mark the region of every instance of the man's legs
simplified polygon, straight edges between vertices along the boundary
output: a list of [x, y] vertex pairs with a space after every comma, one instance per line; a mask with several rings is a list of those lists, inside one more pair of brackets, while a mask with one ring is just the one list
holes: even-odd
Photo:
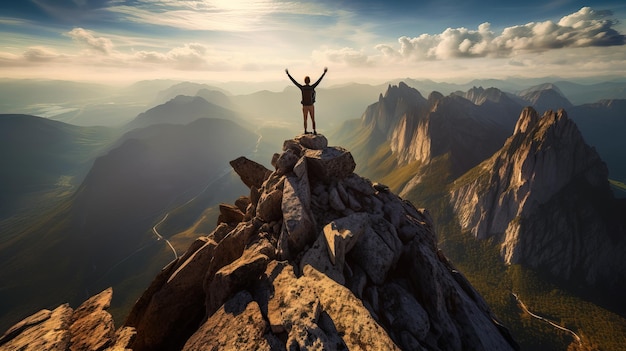
[[308, 114], [312, 115], [311, 116], [313, 126], [314, 132], [315, 130], [314, 109], [314, 105], [308, 106], [303, 105], [303, 115], [305, 134], [307, 131], [307, 124]]
[[303, 115], [304, 129], [305, 135], [307, 132], [307, 121], [308, 115], [307, 117], [308, 111], [307, 106], [303, 105], [302, 108]]
[[318, 134], [316, 132], [315, 112], [314, 105], [311, 105], [309, 110], [312, 122], [312, 126], [313, 128], [314, 134]]

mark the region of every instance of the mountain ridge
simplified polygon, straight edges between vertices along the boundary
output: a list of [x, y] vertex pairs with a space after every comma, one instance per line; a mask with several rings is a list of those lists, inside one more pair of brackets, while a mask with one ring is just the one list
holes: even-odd
[[0, 172], [0, 193], [3, 199], [0, 209], [0, 220], [16, 213], [16, 209], [23, 209], [20, 203], [30, 203], [37, 200], [41, 193], [70, 191], [78, 184], [90, 166], [93, 158], [112, 142], [118, 133], [113, 129], [105, 127], [81, 127], [36, 116], [16, 114], [18, 115], [0, 115], [0, 157], [3, 161], [3, 166]]
[[212, 118], [230, 120], [241, 123], [241, 121], [235, 112], [223, 107], [209, 102], [201, 96], [193, 96], [179, 95], [165, 103], [154, 107], [138, 115], [134, 119], [124, 126], [124, 130], [128, 131], [149, 126], [155, 124], [161, 124], [165, 123], [172, 124], [188, 124], [200, 118]]
[[[162, 250], [164, 242], [159, 242], [151, 229], [163, 211], [192, 197], [194, 191], [200, 191], [212, 179], [221, 175], [221, 163], [227, 163], [232, 152], [247, 154], [256, 147], [257, 136], [232, 121], [215, 119], [199, 119], [187, 125], [159, 124], [130, 132], [115, 146], [97, 159], [79, 186], [62, 202], [20, 228], [11, 244], [2, 248], [3, 266], [10, 267], [0, 272], [3, 281], [12, 281], [11, 285], [0, 291], [0, 297], [8, 303], [1, 305], [3, 319], [19, 311], [30, 310], [34, 305], [49, 306], [56, 302], [65, 301], [75, 304], [89, 292], [105, 288], [107, 284], [116, 288], [118, 298], [113, 302], [114, 309], [119, 310], [121, 305], [132, 303], [151, 276], [171, 259], [171, 252]], [[40, 295], [36, 293], [42, 285], [49, 286], [47, 294]], [[124, 288], [119, 288], [122, 278], [126, 279]]]
[[501, 244], [501, 254], [506, 264], [522, 263], [534, 268], [542, 267], [561, 279], [568, 280], [574, 279], [574, 272], [578, 272], [580, 280], [591, 285], [603, 282], [620, 289], [624, 287], [614, 283], [626, 275], [626, 264], [619, 253], [626, 243], [626, 224], [617, 214], [624, 204], [613, 198], [608, 181], [608, 169], [597, 153], [585, 143], [575, 123], [568, 118], [564, 109], [557, 112], [548, 111], [540, 118], [533, 108], [527, 108], [522, 111], [514, 132], [500, 151], [477, 167], [476, 172], [470, 172], [456, 182], [451, 191], [451, 202], [463, 228], [470, 230], [475, 238], [484, 239], [492, 237]]
[[[396, 86], [390, 85], [385, 95], [380, 94], [377, 102], [367, 107], [361, 118], [357, 132], [351, 124], [335, 133], [337, 138], [346, 138], [345, 142], [362, 161], [375, 156], [379, 161], [366, 162], [360, 167], [365, 167], [370, 162], [375, 169], [376, 162], [388, 164], [392, 159], [395, 167], [400, 167], [418, 164], [424, 166], [435, 159], [448, 156], [454, 159], [452, 175], [458, 176], [491, 155], [502, 145], [515, 124], [515, 120], [502, 111], [511, 111], [518, 105], [497, 90], [488, 90], [487, 94], [494, 96], [500, 95], [503, 103], [492, 104], [490, 99], [485, 96], [485, 91], [478, 88], [470, 91], [470, 98], [480, 99], [483, 104], [477, 105], [463, 96], [452, 94], [448, 96], [433, 91], [426, 100], [416, 89], [409, 87], [403, 82]], [[384, 167], [379, 170], [374, 170], [367, 175], [383, 177], [388, 168]], [[356, 133], [362, 136], [347, 137]], [[355, 143], [347, 139], [360, 140]], [[404, 183], [410, 180], [405, 178]]]
[[[329, 146], [323, 135], [301, 135], [284, 143], [283, 152], [272, 157], [273, 172], [243, 156], [230, 162], [250, 191], [250, 195], [241, 197], [232, 205], [220, 205], [220, 219], [214, 231], [192, 243], [186, 253], [163, 269], [137, 302], [123, 326], [116, 330], [109, 321], [99, 341], [104, 347], [121, 347], [136, 350], [197, 350], [213, 348], [279, 350], [311, 348], [360, 350], [373, 349], [398, 350], [403, 349], [460, 350], [464, 349], [515, 350], [519, 347], [476, 291], [437, 248], [434, 225], [427, 210], [419, 209], [391, 192], [385, 185], [374, 183], [353, 173], [356, 164], [347, 149]], [[96, 316], [106, 316], [111, 293], [108, 289], [86, 301], [78, 310], [93, 310], [70, 327], [57, 327], [56, 332], [66, 335], [65, 349], [75, 347], [78, 341], [90, 344], [84, 332]], [[42, 311], [12, 329], [0, 339], [1, 346], [19, 347], [30, 336], [45, 332], [53, 320]]]

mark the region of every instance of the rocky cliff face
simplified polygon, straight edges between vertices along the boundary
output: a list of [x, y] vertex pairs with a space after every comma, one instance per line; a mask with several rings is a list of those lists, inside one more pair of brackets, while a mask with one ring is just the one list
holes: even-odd
[[401, 82], [398, 86], [390, 86], [384, 96], [380, 96], [378, 102], [369, 106], [362, 117], [362, 127], [382, 133], [400, 166], [416, 161], [426, 163], [439, 156], [449, 154], [453, 160], [453, 174], [459, 175], [488, 157], [500, 148], [515, 125], [515, 115], [521, 106], [496, 89], [473, 88], [464, 96], [455, 95], [445, 96], [437, 92], [432, 92], [426, 99], [416, 90]]
[[626, 239], [625, 222], [622, 218], [625, 206], [613, 199], [607, 178], [608, 174], [606, 166], [594, 149], [586, 144], [574, 122], [570, 120], [563, 109], [556, 112], [548, 111], [541, 118], [532, 107], [523, 110], [512, 135], [495, 155], [455, 182], [451, 195], [451, 202], [463, 228], [470, 230], [475, 237], [482, 239], [493, 237], [500, 243], [502, 256], [507, 263], [520, 263], [536, 268], [544, 268], [556, 276], [566, 279], [574, 278], [594, 284], [600, 281], [614, 283], [626, 277], [623, 255]]
[[[505, 328], [501, 326], [482, 298], [437, 248], [434, 226], [427, 210], [419, 209], [390, 192], [385, 185], [374, 183], [353, 173], [355, 163], [350, 152], [340, 147], [328, 147], [325, 136], [304, 135], [285, 141], [282, 153], [273, 155], [273, 171], [243, 157], [230, 163], [251, 192], [237, 199], [233, 205], [221, 204], [219, 222], [213, 232], [196, 240], [182, 256], [163, 269], [135, 305], [118, 334], [110, 327], [103, 333], [101, 350], [111, 346], [136, 350], [363, 350], [507, 350], [518, 348]], [[72, 334], [72, 325], [63, 338], [71, 340], [72, 335], [90, 335], [94, 327], [87, 323]], [[10, 340], [28, 336], [19, 324], [8, 332]], [[93, 316], [102, 314], [102, 308], [82, 308]], [[71, 341], [65, 344], [72, 350], [88, 350]], [[109, 315], [105, 326], [111, 326]], [[28, 319], [20, 325], [31, 324]]]
[[401, 82], [398, 86], [389, 86], [385, 94], [379, 96], [379, 101], [369, 106], [362, 117], [362, 124], [383, 135], [390, 144], [391, 149], [396, 155], [400, 164], [405, 164], [412, 161], [427, 161], [430, 157], [430, 137], [426, 133], [428, 126], [428, 122], [419, 116], [425, 114], [431, 105], [418, 91]]

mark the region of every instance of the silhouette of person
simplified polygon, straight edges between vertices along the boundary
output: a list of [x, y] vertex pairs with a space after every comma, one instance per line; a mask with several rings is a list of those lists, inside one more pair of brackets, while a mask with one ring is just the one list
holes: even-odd
[[313, 134], [317, 134], [316, 130], [315, 113], [314, 105], [315, 101], [315, 87], [320, 83], [322, 79], [325, 75], [328, 69], [325, 66], [323, 74], [320, 77], [314, 84], [310, 85], [310, 77], [306, 76], [304, 79], [305, 85], [299, 84], [289, 73], [288, 69], [284, 69], [289, 78], [301, 91], [302, 95], [302, 99], [301, 101], [303, 114], [304, 126], [304, 133], [308, 135], [307, 126], [307, 118], [310, 114], [313, 130]]

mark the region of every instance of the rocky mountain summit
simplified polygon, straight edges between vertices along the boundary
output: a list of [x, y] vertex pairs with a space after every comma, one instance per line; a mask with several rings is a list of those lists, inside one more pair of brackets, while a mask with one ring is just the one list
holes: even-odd
[[609, 186], [607, 167], [595, 150], [586, 144], [577, 127], [564, 110], [554, 112], [549, 110], [541, 118], [533, 108], [529, 107], [522, 111], [513, 134], [496, 154], [456, 181], [451, 192], [451, 202], [462, 226], [479, 239], [494, 238], [500, 244], [502, 257], [506, 263], [517, 263], [543, 269], [562, 279], [581, 281], [592, 285], [602, 282], [613, 288], [622, 287], [626, 276], [623, 254], [626, 244], [626, 222], [623, 216], [626, 211], [625, 202], [614, 199]]
[[[354, 173], [355, 163], [351, 153], [340, 147], [330, 147], [323, 135], [302, 135], [284, 142], [283, 151], [272, 158], [273, 171], [243, 157], [230, 162], [251, 194], [238, 198], [233, 205], [222, 203], [217, 227], [211, 234], [197, 238], [183, 255], [163, 269], [137, 302], [117, 334], [110, 328], [101, 346], [90, 348], [82, 347], [71, 338], [93, 331], [87, 323], [82, 329], [75, 316], [69, 330], [69, 342], [53, 350], [103, 350], [107, 348], [142, 350], [345, 350], [516, 350], [517, 345], [477, 292], [437, 248], [434, 224], [426, 210], [416, 208], [391, 192], [385, 185], [370, 182]], [[10, 343], [27, 334], [40, 318], [36, 314], [12, 328], [0, 341], [0, 349], [10, 349]], [[94, 309], [93, 315], [103, 315], [103, 308]]]
[[401, 82], [396, 86], [390, 85], [384, 95], [380, 94], [378, 102], [368, 106], [362, 117], [359, 135], [370, 132], [371, 136], [366, 139], [368, 144], [388, 144], [391, 151], [399, 166], [417, 162], [425, 164], [436, 158], [447, 155], [452, 159], [452, 174], [457, 177], [490, 156], [501, 147], [515, 125], [515, 115], [511, 111], [519, 111], [520, 106], [497, 89], [474, 88], [462, 96], [457, 93], [445, 96], [438, 92], [431, 92], [426, 99], [415, 89]]

